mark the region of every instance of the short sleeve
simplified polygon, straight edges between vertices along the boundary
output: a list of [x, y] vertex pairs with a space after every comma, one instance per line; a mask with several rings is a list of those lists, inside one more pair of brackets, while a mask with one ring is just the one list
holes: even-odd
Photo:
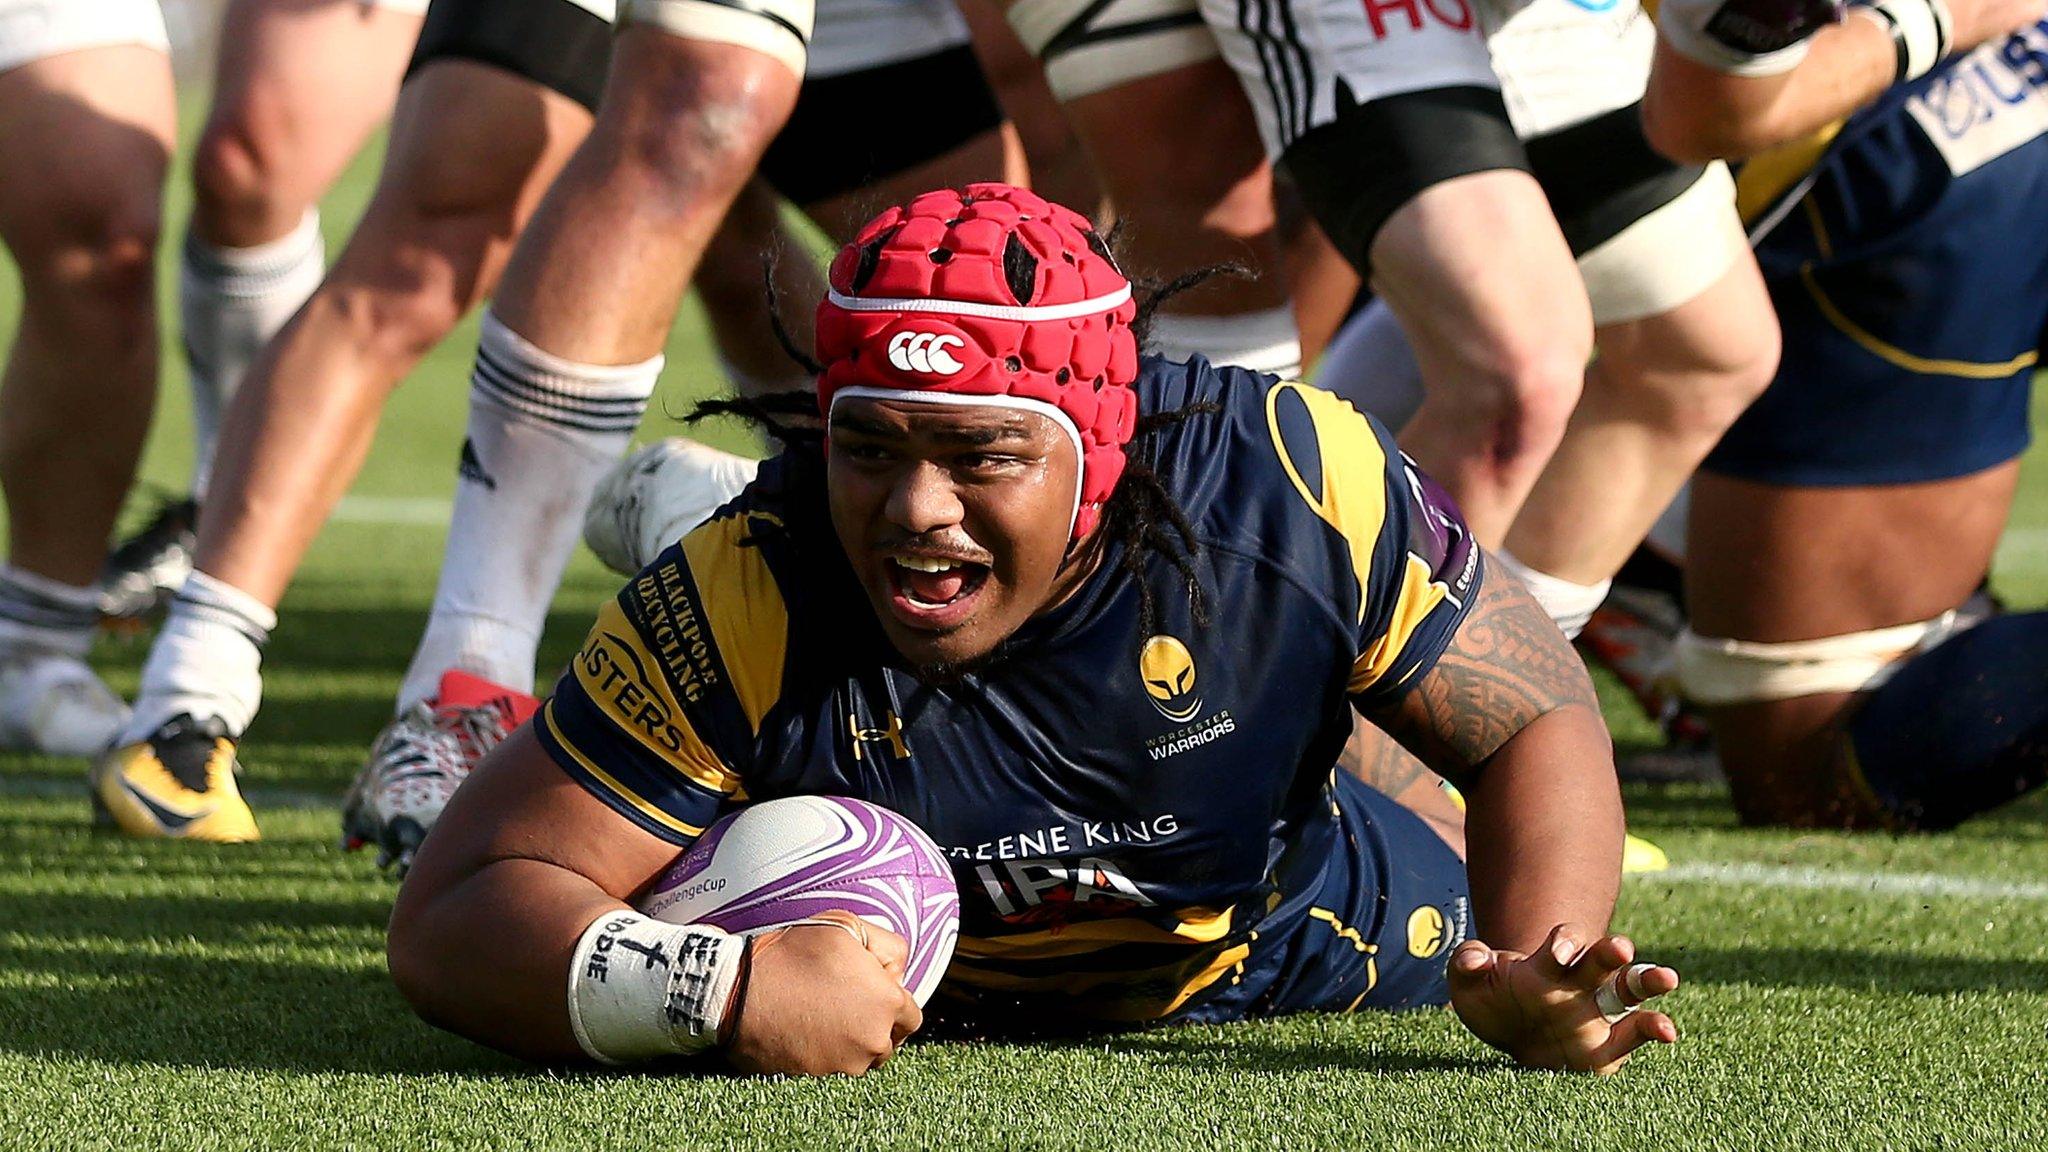
[[1477, 587], [1482, 560], [1452, 500], [1399, 451], [1386, 429], [1334, 394], [1300, 383], [1275, 383], [1266, 394], [1267, 424], [1286, 476], [1326, 529], [1339, 537], [1351, 579], [1331, 599], [1345, 608], [1354, 653], [1347, 689], [1362, 703], [1399, 694], [1436, 662], [1465, 613], [1469, 591]]
[[569, 669], [534, 724], [542, 745], [561, 768], [587, 790], [649, 833], [681, 846], [694, 840], [727, 802], [744, 798], [744, 774], [751, 763], [763, 716], [779, 695], [787, 642], [787, 612], [759, 549], [745, 546], [745, 516], [737, 513], [708, 523], [662, 553], [603, 608]]

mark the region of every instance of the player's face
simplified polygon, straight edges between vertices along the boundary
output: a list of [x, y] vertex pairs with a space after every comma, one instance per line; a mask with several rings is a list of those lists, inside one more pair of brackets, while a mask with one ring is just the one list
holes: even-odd
[[919, 402], [848, 399], [833, 408], [828, 459], [830, 510], [835, 529], [891, 642], [912, 663], [937, 675], [982, 660], [1034, 614], [1057, 602], [1073, 581], [1064, 568], [1078, 478], [1076, 449], [1063, 431], [1046, 415], [999, 407], [963, 407]]

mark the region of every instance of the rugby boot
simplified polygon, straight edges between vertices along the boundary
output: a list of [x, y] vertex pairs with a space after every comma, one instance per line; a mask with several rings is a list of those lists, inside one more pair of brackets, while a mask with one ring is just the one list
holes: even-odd
[[105, 751], [128, 720], [129, 710], [101, 681], [80, 656], [23, 644], [0, 653], [0, 747], [60, 756], [93, 757]]
[[436, 697], [419, 703], [392, 721], [376, 738], [368, 760], [345, 796], [342, 818], [344, 850], [376, 845], [380, 869], [394, 866], [402, 878], [417, 848], [459, 785], [487, 753], [537, 710], [538, 699], [462, 671], [452, 670], [442, 676]]
[[224, 723], [215, 717], [202, 721], [185, 713], [168, 721], [145, 741], [108, 750], [95, 762], [90, 779], [97, 823], [113, 826], [126, 835], [142, 838], [186, 839], [229, 843], [255, 841], [261, 838], [252, 812], [238, 791], [235, 741], [228, 737]]
[[99, 582], [101, 615], [111, 627], [136, 626], [163, 607], [192, 571], [196, 546], [197, 503], [190, 498], [162, 501], [153, 518], [138, 532], [116, 546], [105, 563]]
[[1675, 682], [1676, 639], [1684, 624], [1683, 608], [1676, 598], [1662, 591], [1617, 584], [1578, 637], [1578, 645], [1589, 658], [1610, 669], [1664, 736], [1668, 746], [1677, 749], [1705, 749], [1712, 736], [1702, 716], [1688, 708]]
[[760, 462], [676, 436], [651, 444], [627, 456], [601, 481], [585, 514], [584, 540], [598, 558], [615, 571], [630, 576], [740, 493], [755, 478]]

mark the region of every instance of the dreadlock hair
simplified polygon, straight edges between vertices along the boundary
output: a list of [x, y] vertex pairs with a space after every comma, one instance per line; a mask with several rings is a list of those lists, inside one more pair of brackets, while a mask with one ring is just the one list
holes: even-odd
[[[1089, 541], [1113, 541], [1123, 546], [1118, 567], [1133, 579], [1140, 593], [1140, 634], [1149, 635], [1157, 629], [1157, 605], [1151, 586], [1143, 579], [1149, 556], [1166, 557], [1183, 580], [1195, 625], [1205, 628], [1211, 621], [1208, 598], [1193, 560], [1200, 546], [1189, 518], [1169, 491], [1160, 473], [1146, 459], [1151, 438], [1192, 418], [1221, 411], [1219, 405], [1203, 400], [1175, 410], [1140, 416], [1126, 450], [1126, 465], [1114, 491], [1103, 507], [1101, 524]], [[817, 396], [807, 391], [788, 391], [756, 397], [709, 398], [698, 402], [682, 420], [690, 426], [717, 417], [739, 418], [757, 426], [795, 450], [821, 457], [826, 432], [818, 421]], [[1217, 277], [1253, 275], [1245, 266], [1227, 263], [1204, 267], [1167, 280], [1133, 279], [1133, 290], [1144, 294], [1129, 328], [1142, 348], [1155, 315], [1164, 303]], [[779, 343], [792, 360], [815, 377], [824, 369], [792, 341], [781, 316], [771, 265], [764, 261], [771, 326]], [[1123, 225], [1117, 224], [1104, 239], [1113, 251]]]

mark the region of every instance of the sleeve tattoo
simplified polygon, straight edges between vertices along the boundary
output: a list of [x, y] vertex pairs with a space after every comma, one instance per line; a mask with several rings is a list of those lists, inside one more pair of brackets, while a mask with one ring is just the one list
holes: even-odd
[[[1486, 570], [1474, 604], [1436, 664], [1405, 694], [1366, 715], [1419, 761], [1454, 783], [1467, 779], [1512, 737], [1544, 714], [1571, 705], [1599, 708], [1584, 664], [1554, 624], [1518, 581], [1494, 567]], [[1381, 741], [1376, 754], [1367, 749], [1359, 766], [1361, 774], [1385, 773], [1390, 782], [1399, 781], [1401, 769], [1379, 763], [1399, 754], [1392, 741]]]

